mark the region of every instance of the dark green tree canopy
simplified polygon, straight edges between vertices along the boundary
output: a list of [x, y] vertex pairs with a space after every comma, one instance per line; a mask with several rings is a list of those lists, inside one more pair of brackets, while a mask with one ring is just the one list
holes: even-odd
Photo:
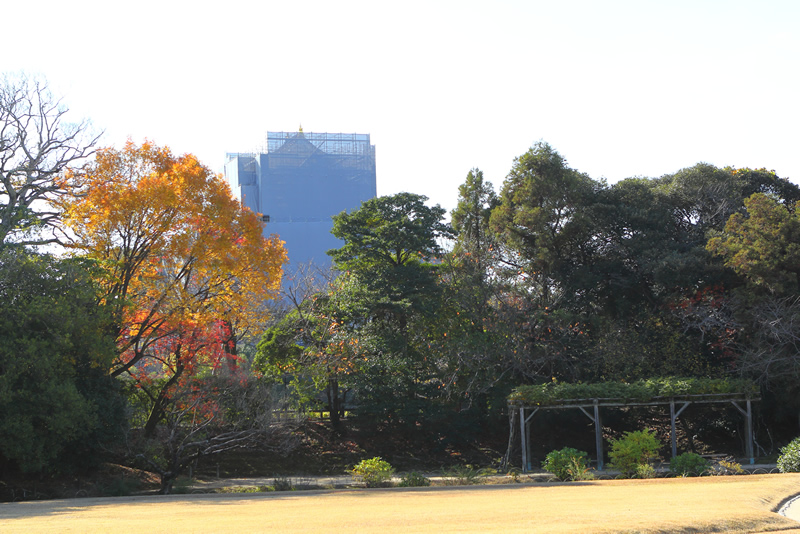
[[493, 209], [500, 203], [491, 183], [484, 180], [483, 172], [476, 168], [469, 171], [465, 181], [459, 188], [459, 200], [457, 206], [451, 213], [451, 223], [457, 236], [456, 249], [472, 253], [477, 250], [482, 250], [493, 241], [489, 227], [489, 221]]
[[405, 265], [430, 259], [440, 254], [442, 250], [437, 240], [452, 235], [449, 226], [442, 222], [446, 210], [437, 205], [433, 207], [426, 206], [427, 197], [408, 193], [400, 193], [395, 195], [379, 197], [363, 202], [359, 209], [350, 213], [344, 212], [333, 217], [334, 222], [332, 234], [345, 242], [341, 248], [328, 251], [339, 269], [361, 271], [380, 264]]
[[523, 155], [516, 159], [512, 168], [503, 185], [500, 205], [492, 211], [491, 226], [500, 238], [517, 256], [519, 263], [516, 267], [537, 286], [537, 291], [547, 298], [553, 298], [561, 292], [557, 272], [584, 259], [592, 243], [588, 237], [592, 229], [591, 208], [597, 194], [605, 185], [567, 166], [566, 160], [547, 143], [539, 142]]
[[97, 431], [101, 425], [120, 424], [112, 420], [115, 390], [108, 387], [109, 378], [105, 372], [114, 356], [113, 339], [106, 334], [107, 318], [97, 304], [97, 291], [86, 269], [75, 261], [30, 254], [23, 250], [9, 247], [0, 253], [0, 360], [0, 465], [8, 462], [24, 471], [45, 471], [72, 443], [100, 439]]
[[400, 193], [395, 195], [375, 198], [362, 203], [361, 208], [351, 213], [344, 212], [333, 217], [333, 234], [344, 241], [343, 247], [327, 252], [333, 259], [337, 269], [355, 276], [372, 297], [365, 307], [372, 310], [369, 315], [376, 313], [389, 313], [405, 321], [406, 309], [431, 309], [432, 295], [438, 291], [433, 260], [440, 256], [442, 252], [440, 241], [453, 235], [449, 225], [443, 222], [445, 210], [437, 205], [432, 207], [425, 205], [426, 197], [409, 193]]

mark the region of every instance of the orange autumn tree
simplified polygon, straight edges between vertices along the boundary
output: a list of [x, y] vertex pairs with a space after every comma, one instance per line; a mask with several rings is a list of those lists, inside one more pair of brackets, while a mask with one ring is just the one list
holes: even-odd
[[[234, 355], [236, 337], [262, 329], [266, 315], [263, 303], [277, 296], [286, 255], [282, 242], [275, 236], [264, 238], [260, 218], [233, 199], [226, 183], [191, 155], [174, 156], [169, 149], [146, 142], [139, 146], [129, 141], [122, 150], [109, 148], [98, 151], [94, 164], [68, 177], [83, 194], [63, 204], [65, 222], [71, 233], [71, 245], [77, 252], [97, 261], [102, 271], [103, 304], [111, 308], [119, 354], [109, 371], [112, 376], [127, 375], [141, 381], [145, 374], [156, 374], [174, 381], [193, 367], [200, 355]], [[190, 350], [183, 339], [208, 339], [212, 331], [216, 340]], [[199, 336], [198, 329], [205, 329], [207, 335]], [[218, 333], [225, 330], [228, 339]]]

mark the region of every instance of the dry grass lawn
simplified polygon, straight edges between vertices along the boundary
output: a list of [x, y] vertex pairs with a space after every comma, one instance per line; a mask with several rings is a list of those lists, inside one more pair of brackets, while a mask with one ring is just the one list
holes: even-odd
[[800, 492], [800, 474], [674, 479], [601, 481], [580, 483], [339, 491], [112, 498], [12, 503], [0, 505], [0, 533], [68, 532], [82, 533], [227, 532], [340, 532], [350, 534], [365, 532], [393, 533], [422, 532], [440, 533], [451, 532], [545, 532], [550, 533], [583, 532], [791, 532], [800, 525], [773, 512], [784, 499]]

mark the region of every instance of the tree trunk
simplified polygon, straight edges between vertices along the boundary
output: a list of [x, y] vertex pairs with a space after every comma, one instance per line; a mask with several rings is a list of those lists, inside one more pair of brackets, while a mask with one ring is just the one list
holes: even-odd
[[340, 425], [340, 408], [339, 389], [338, 380], [335, 378], [330, 378], [328, 382], [327, 392], [328, 394], [328, 404], [332, 429], [338, 429]]
[[163, 419], [165, 411], [164, 407], [168, 400], [167, 395], [168, 390], [177, 382], [183, 371], [183, 365], [180, 364], [176, 366], [176, 372], [159, 391], [145, 425], [144, 430], [145, 437], [152, 437], [159, 422]]
[[176, 475], [171, 472], [168, 472], [161, 475], [161, 485], [159, 490], [159, 494], [163, 495], [167, 495], [171, 493], [176, 476]]

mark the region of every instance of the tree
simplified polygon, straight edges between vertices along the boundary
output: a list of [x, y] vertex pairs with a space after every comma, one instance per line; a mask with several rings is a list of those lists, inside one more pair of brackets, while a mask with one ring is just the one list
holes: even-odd
[[105, 149], [98, 151], [96, 161], [81, 172], [70, 173], [69, 180], [83, 191], [81, 197], [64, 201], [65, 219], [74, 235], [71, 248], [102, 265], [100, 302], [112, 308], [112, 332], [119, 354], [109, 369], [112, 376], [126, 376], [151, 389], [152, 416], [146, 427], [150, 434], [164, 415], [162, 405], [183, 375], [214, 367], [235, 357], [237, 337], [262, 329], [267, 317], [265, 303], [277, 295], [286, 254], [278, 237], [264, 238], [260, 219], [233, 199], [226, 183], [190, 155], [175, 157], [168, 149], [145, 143], [138, 147], [129, 141], [123, 150]]
[[87, 135], [90, 125], [86, 122], [71, 124], [66, 122], [67, 109], [50, 94], [46, 83], [22, 76], [15, 78], [7, 76], [0, 81], [0, 199], [0, 248], [10, 243], [21, 245], [34, 245], [52, 243], [58, 240], [55, 235], [44, 235], [39, 232], [48, 228], [52, 230], [58, 225], [59, 211], [52, 205], [53, 201], [72, 193], [70, 186], [63, 178], [65, 171], [92, 155], [98, 138]]
[[425, 322], [434, 316], [440, 305], [441, 292], [436, 261], [442, 252], [439, 240], [451, 236], [451, 229], [442, 221], [445, 211], [438, 206], [425, 206], [426, 197], [407, 193], [367, 200], [359, 210], [334, 216], [333, 234], [344, 241], [342, 248], [329, 251], [337, 269], [345, 273], [342, 279], [342, 288], [336, 295], [337, 307], [347, 319], [342, 323], [345, 328], [355, 329], [362, 358], [357, 372], [359, 397], [362, 401], [362, 409], [373, 409], [383, 417], [393, 417], [404, 404], [422, 399], [421, 388], [431, 376], [432, 363], [424, 351], [426, 334]]
[[499, 203], [497, 196], [491, 183], [484, 181], [483, 172], [476, 168], [469, 171], [465, 181], [459, 188], [459, 201], [451, 216], [452, 226], [457, 237], [456, 242], [455, 252], [473, 255], [480, 253], [481, 258], [491, 248], [495, 240], [489, 224], [492, 211]]
[[584, 247], [593, 243], [585, 238], [591, 230], [591, 215], [588, 209], [597, 193], [604, 185], [577, 171], [568, 167], [565, 159], [547, 143], [539, 142], [516, 160], [502, 187], [500, 205], [492, 211], [491, 226], [498, 236], [515, 254], [508, 262], [514, 275], [527, 280], [527, 284], [537, 292], [542, 305], [552, 305], [562, 293], [558, 273], [570, 269], [572, 265], [584, 263], [587, 252]]
[[[79, 456], [97, 456], [97, 447], [121, 435], [124, 419], [117, 391], [109, 385], [105, 374], [95, 375], [92, 370], [107, 368], [114, 356], [113, 339], [105, 333], [107, 316], [96, 304], [96, 288], [85, 265], [73, 260], [61, 260], [42, 255], [31, 254], [19, 249], [8, 249], [0, 253], [0, 348], [0, 466], [5, 470], [9, 463], [25, 472], [40, 472], [53, 468], [57, 458], [62, 458], [61, 467], [88, 463], [89, 458]], [[93, 446], [79, 445], [89, 441]]]
[[588, 296], [584, 310], [591, 310], [594, 316], [592, 356], [600, 366], [597, 371], [601, 376], [630, 379], [654, 374], [675, 374], [699, 376], [728, 371], [733, 362], [731, 323], [723, 327], [719, 320], [733, 304], [726, 291], [742, 283], [740, 279], [706, 248], [706, 239], [722, 230], [729, 217], [742, 217], [746, 212], [746, 192], [761, 191], [785, 202], [798, 194], [797, 187], [765, 170], [718, 168], [702, 163], [655, 180], [635, 178], [620, 181], [603, 191], [594, 210], [595, 230], [593, 240], [604, 245], [597, 248], [590, 264], [582, 269], [587, 276], [572, 277], [568, 294]]
[[280, 399], [276, 398], [267, 386], [249, 377], [213, 377], [195, 378], [173, 392], [164, 408], [165, 412], [164, 422], [155, 434], [134, 437], [134, 459], [159, 474], [161, 485], [159, 493], [169, 494], [177, 477], [201, 457], [207, 457], [238, 449], [262, 450], [267, 449], [286, 454], [294, 447], [294, 440], [291, 432], [295, 424], [290, 421], [273, 419], [273, 413], [281, 408]]
[[306, 265], [296, 270], [292, 285], [286, 288], [284, 300], [292, 306], [278, 322], [266, 330], [258, 343], [252, 367], [263, 375], [276, 381], [282, 380], [290, 386], [301, 406], [306, 407], [321, 390], [325, 393], [332, 426], [337, 431], [344, 413], [344, 403], [350, 388], [341, 384], [357, 367], [358, 341], [345, 315], [346, 307], [340, 305], [339, 299], [346, 291], [347, 275], [334, 278], [331, 272], [317, 269], [310, 265]]
[[800, 286], [798, 279], [800, 275], [800, 202], [791, 209], [776, 199], [761, 193], [757, 193], [745, 200], [746, 214], [736, 213], [727, 222], [724, 232], [709, 239], [707, 249], [725, 260], [725, 265], [745, 279], [745, 285], [737, 289], [730, 301], [732, 308], [726, 315], [717, 315], [713, 326], [720, 329], [719, 321], [723, 322], [725, 328], [737, 331], [738, 370], [767, 384], [786, 381], [794, 384], [800, 373], [800, 338], [796, 333], [797, 322], [800, 318]]
[[333, 217], [333, 235], [344, 241], [343, 247], [328, 251], [339, 271], [351, 271], [365, 276], [363, 281], [370, 289], [379, 290], [388, 301], [397, 303], [403, 300], [421, 305], [414, 297], [433, 284], [432, 270], [428, 262], [442, 253], [438, 240], [452, 235], [449, 226], [442, 222], [445, 211], [439, 206], [429, 207], [425, 205], [426, 197], [409, 193], [400, 193], [395, 195], [376, 198], [363, 202], [361, 208], [351, 213], [344, 212]]
[[735, 213], [745, 213], [744, 200], [756, 193], [765, 194], [792, 205], [800, 199], [800, 187], [766, 169], [737, 169], [730, 167], [720, 169], [707, 163], [699, 163], [695, 166], [683, 169], [673, 174], [664, 176], [654, 181], [658, 189], [669, 197], [674, 208], [676, 217], [675, 221], [686, 235], [685, 239], [690, 240], [696, 244], [705, 243], [708, 231], [722, 231], [729, 218]]
[[739, 274], [745, 277], [753, 289], [780, 295], [793, 294], [798, 291], [798, 275], [800, 275], [800, 219], [796, 205], [791, 212], [788, 207], [777, 200], [761, 193], [757, 193], [745, 200], [747, 214], [735, 213], [729, 219], [726, 225], [724, 234], [710, 238], [707, 247], [709, 251], [724, 258], [725, 264]]
[[446, 255], [441, 267], [442, 282], [446, 289], [442, 312], [437, 315], [430, 343], [431, 349], [439, 352], [447, 363], [441, 368], [444, 387], [448, 395], [463, 397], [466, 403], [471, 404], [475, 393], [484, 392], [507, 372], [505, 346], [497, 332], [487, 327], [495, 325], [496, 309], [492, 304], [498, 296], [500, 285], [491, 274], [496, 268], [494, 255], [500, 245], [489, 224], [492, 211], [499, 203], [492, 184], [484, 180], [483, 172], [476, 168], [469, 171], [464, 183], [459, 188], [459, 200], [451, 215], [451, 221], [456, 237], [452, 252]]

